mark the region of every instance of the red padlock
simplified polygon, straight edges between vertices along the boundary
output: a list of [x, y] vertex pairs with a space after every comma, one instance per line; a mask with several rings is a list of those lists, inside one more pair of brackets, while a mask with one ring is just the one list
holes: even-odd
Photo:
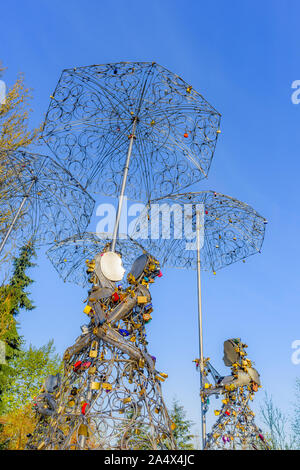
[[78, 361], [74, 364], [73, 369], [75, 372], [79, 371], [81, 367], [82, 361]]
[[184, 134], [185, 139], [186, 138], [188, 138], [188, 133], [186, 131]]
[[82, 363], [81, 368], [81, 369], [85, 370], [89, 368], [91, 365], [91, 361], [89, 361]]
[[84, 416], [89, 406], [89, 404], [85, 402], [82, 406], [81, 411], [81, 412]]
[[117, 302], [120, 298], [117, 292], [114, 292], [112, 295], [112, 300], [115, 302]]

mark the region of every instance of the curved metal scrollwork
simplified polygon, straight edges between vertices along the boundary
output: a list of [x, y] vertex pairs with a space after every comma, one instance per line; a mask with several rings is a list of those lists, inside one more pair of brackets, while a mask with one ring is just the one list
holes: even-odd
[[[162, 266], [197, 269], [196, 235], [196, 205], [200, 206], [203, 213], [203, 245], [201, 249], [201, 270], [214, 272], [237, 261], [242, 260], [252, 255], [260, 252], [264, 238], [265, 228], [267, 221], [250, 206], [231, 197], [212, 191], [204, 191], [200, 192], [173, 195], [168, 198], [152, 200], [141, 214], [136, 224], [136, 233], [131, 233], [131, 237], [140, 242], [146, 250], [160, 257]], [[157, 233], [157, 239], [151, 239], [151, 235], [153, 216], [153, 211], [161, 211], [163, 216], [163, 204], [165, 205], [167, 217], [163, 219]], [[166, 239], [162, 237], [163, 224], [169, 224], [168, 229], [171, 236]], [[175, 236], [179, 223], [182, 228], [180, 232]], [[149, 236], [145, 240], [145, 234]]]
[[[84, 312], [90, 317], [90, 323], [82, 327], [83, 334], [65, 351], [64, 358], [65, 369], [60, 386], [55, 396], [56, 402], [52, 404], [53, 398], [44, 392], [38, 398], [38, 424], [27, 444], [27, 449], [61, 449], [65, 450], [88, 449], [120, 449], [124, 450], [161, 449], [176, 449], [173, 433], [174, 425], [171, 421], [162, 397], [161, 384], [168, 376], [156, 369], [156, 357], [149, 355], [145, 326], [151, 320], [152, 306], [149, 286], [161, 275], [158, 261], [148, 254], [142, 254], [135, 262], [128, 277], [128, 285], [126, 289], [107, 278], [101, 264], [102, 256], [106, 255], [105, 250], [86, 263], [92, 285]], [[109, 252], [114, 255], [118, 258], [118, 254]], [[45, 407], [39, 404], [44, 401]]]
[[21, 203], [27, 197], [15, 227], [19, 244], [29, 239], [34, 239], [37, 245], [57, 242], [76, 232], [83, 232], [88, 225], [94, 206], [94, 201], [90, 196], [66, 169], [49, 157], [22, 151], [1, 153], [1, 168], [2, 182], [0, 208], [1, 213], [7, 214], [6, 226], [8, 227]]
[[207, 176], [215, 148], [219, 131], [220, 115], [204, 98], [182, 79], [156, 63], [138, 62], [123, 62], [114, 64], [95, 65], [64, 70], [61, 76], [51, 100], [44, 125], [42, 137], [57, 157], [84, 186], [94, 192], [114, 196], [120, 192], [129, 139], [132, 133], [133, 121], [136, 117], [137, 123], [126, 189], [127, 196], [134, 200], [148, 200], [152, 197], [164, 196], [183, 189]]
[[[75, 235], [52, 246], [47, 252], [47, 256], [64, 281], [72, 282], [81, 286], [86, 286], [88, 283], [88, 275], [86, 271], [85, 261], [93, 259], [97, 253], [102, 252], [105, 247], [109, 245], [111, 241], [106, 233], [99, 234], [90, 232], [85, 233]], [[129, 238], [125, 240], [117, 239], [116, 251], [121, 253], [124, 267], [127, 271], [132, 265], [137, 256], [145, 251], [142, 245], [136, 241]]]

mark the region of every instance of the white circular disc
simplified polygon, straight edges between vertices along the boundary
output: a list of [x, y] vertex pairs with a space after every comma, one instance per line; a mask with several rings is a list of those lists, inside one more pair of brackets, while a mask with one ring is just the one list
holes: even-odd
[[100, 259], [100, 264], [101, 270], [104, 276], [111, 281], [122, 281], [125, 271], [122, 265], [122, 259], [117, 253], [113, 252], [104, 252]]

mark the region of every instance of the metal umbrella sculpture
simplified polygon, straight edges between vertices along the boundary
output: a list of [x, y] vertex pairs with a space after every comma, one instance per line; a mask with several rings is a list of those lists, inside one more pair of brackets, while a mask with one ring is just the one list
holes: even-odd
[[181, 78], [154, 62], [122, 62], [113, 64], [95, 65], [64, 70], [60, 78], [50, 103], [43, 129], [42, 137], [60, 161], [64, 163], [74, 176], [81, 180], [84, 187], [92, 191], [116, 197], [119, 193], [119, 202], [113, 236], [112, 250], [114, 252], [125, 189], [129, 198], [143, 201], [177, 192], [206, 177], [209, 170], [219, 133], [220, 115], [206, 100]]
[[[239, 260], [245, 261], [246, 257], [260, 252], [264, 237], [266, 220], [261, 216], [250, 206], [233, 198], [211, 191], [180, 194], [165, 198], [152, 200], [141, 214], [136, 225], [136, 232], [130, 235], [136, 239], [142, 238], [143, 246], [155, 256], [159, 256], [162, 267], [163, 266], [197, 269], [198, 314], [199, 320], [199, 333], [200, 369], [201, 391], [204, 387], [204, 370], [201, 283], [201, 269], [215, 273], [218, 270]], [[201, 401], [202, 445], [205, 449], [206, 431], [205, 405], [203, 397]], [[173, 212], [173, 218], [169, 215]]]
[[1, 153], [1, 162], [2, 194], [0, 204], [0, 213], [9, 214], [6, 221], [5, 233], [0, 246], [0, 254], [3, 249], [13, 230], [17, 233], [20, 242], [30, 239], [34, 239], [36, 244], [47, 244], [66, 238], [76, 231], [81, 232], [85, 230], [89, 222], [95, 203], [92, 198], [66, 169], [49, 157], [22, 151]]
[[[249, 402], [253, 400], [254, 395], [260, 386], [260, 375], [254, 367], [252, 362], [247, 357], [246, 346], [238, 337], [224, 342], [224, 355], [223, 359], [226, 366], [231, 368], [231, 375], [227, 376], [221, 376], [214, 368], [207, 358], [204, 362], [204, 387], [201, 392], [203, 399], [207, 402], [210, 395], [222, 396], [222, 407], [218, 410], [214, 410], [214, 414], [218, 417], [216, 422], [207, 437], [205, 449], [210, 450], [268, 450], [269, 446], [264, 437], [261, 430], [256, 425], [254, 419], [255, 413], [249, 408]], [[196, 359], [196, 367], [199, 368], [199, 361]], [[210, 375], [213, 383], [210, 382], [209, 377]]]
[[[139, 244], [131, 240], [117, 242], [117, 249], [121, 248], [127, 266], [139, 254], [133, 265], [128, 276], [128, 287], [124, 288], [116, 283], [121, 280], [124, 273], [120, 254], [109, 251], [111, 243], [98, 239], [92, 234], [87, 234], [59, 244], [50, 250], [50, 258], [61, 267], [66, 255], [74, 260], [74, 270], [81, 272], [78, 262], [86, 264], [90, 281], [92, 285], [84, 311], [90, 318], [89, 324], [82, 327], [82, 334], [64, 354], [64, 372], [55, 391], [46, 384], [56, 380], [54, 376], [49, 376], [35, 403], [38, 417], [38, 424], [27, 445], [27, 449], [172, 449], [176, 448], [172, 433], [173, 426], [162, 398], [161, 384], [168, 376], [155, 368], [156, 358], [148, 353], [145, 326], [151, 319], [152, 307], [149, 287], [160, 275], [159, 262], [147, 253], [143, 253]], [[87, 252], [92, 259], [85, 260]]]
[[[74, 235], [51, 246], [46, 253], [49, 259], [57, 271], [59, 275], [63, 280], [85, 287], [89, 284], [90, 275], [87, 271], [86, 266], [86, 259], [93, 260], [96, 255], [112, 244], [108, 234], [102, 233], [85, 232], [85, 233]], [[116, 245], [116, 251], [122, 254], [122, 258], [124, 269], [128, 272], [139, 253], [145, 252], [144, 247], [137, 241], [129, 237], [126, 239], [118, 239]]]

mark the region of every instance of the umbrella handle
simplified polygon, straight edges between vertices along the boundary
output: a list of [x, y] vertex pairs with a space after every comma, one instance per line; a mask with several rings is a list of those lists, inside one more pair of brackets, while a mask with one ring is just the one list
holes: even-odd
[[[200, 240], [200, 231], [201, 225], [200, 220], [200, 212], [198, 208], [196, 211], [196, 222], [197, 244], [197, 283], [198, 305], [198, 316], [199, 338], [199, 342], [200, 364], [199, 362], [200, 370], [200, 390], [204, 389], [204, 376], [203, 372], [204, 364], [203, 359], [203, 338], [202, 315], [202, 307], [201, 284], [201, 260], [200, 251], [201, 247]], [[206, 436], [206, 418], [204, 410], [204, 405], [201, 398], [201, 420], [202, 442], [202, 449], [205, 450]]]
[[7, 241], [16, 222], [18, 218], [25, 203], [29, 197], [31, 190], [36, 180], [36, 178], [33, 178], [33, 179], [28, 190], [28, 192], [24, 197], [7, 231], [1, 243], [0, 248], [0, 255]]
[[129, 139], [130, 139], [125, 166], [124, 169], [122, 184], [121, 190], [119, 198], [118, 206], [115, 224], [112, 238], [111, 251], [114, 253], [117, 239], [120, 220], [123, 203], [124, 194], [125, 190], [128, 173], [133, 144], [137, 122], [137, 117], [135, 117], [133, 123], [132, 133], [130, 134]]

